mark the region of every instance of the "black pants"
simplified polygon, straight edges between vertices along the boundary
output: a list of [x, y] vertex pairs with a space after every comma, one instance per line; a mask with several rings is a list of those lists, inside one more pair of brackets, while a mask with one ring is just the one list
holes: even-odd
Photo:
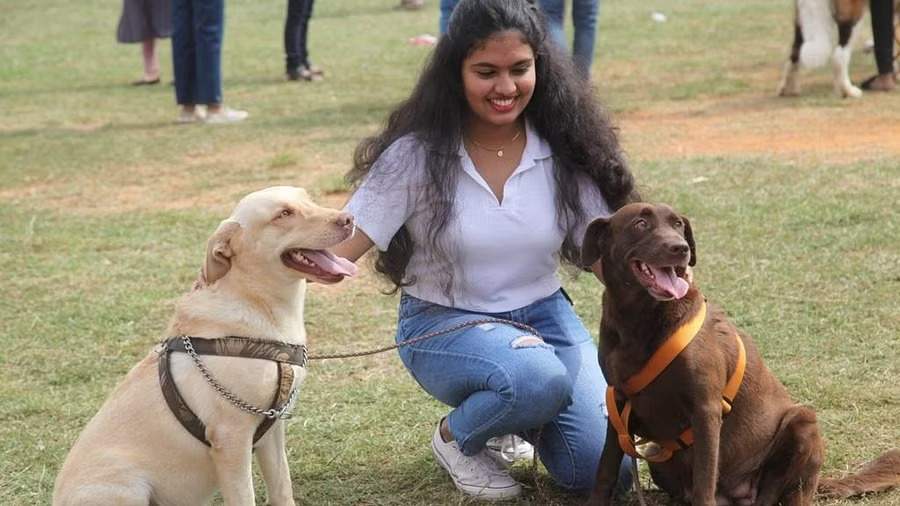
[[298, 67], [304, 67], [309, 65], [307, 45], [308, 25], [312, 12], [314, 0], [288, 0], [286, 21], [284, 31], [284, 43], [286, 59], [286, 72], [295, 71]]
[[894, 0], [871, 0], [870, 5], [871, 21], [873, 34], [874, 52], [877, 68], [879, 74], [887, 74], [892, 73], [893, 69], [894, 17]]

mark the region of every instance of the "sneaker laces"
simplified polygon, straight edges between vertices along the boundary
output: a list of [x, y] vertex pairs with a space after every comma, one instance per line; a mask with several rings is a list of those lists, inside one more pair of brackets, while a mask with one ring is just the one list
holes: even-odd
[[508, 460], [516, 460], [520, 455], [524, 457], [525, 453], [520, 447], [514, 434], [508, 434], [500, 437], [500, 454]]
[[488, 455], [484, 449], [477, 454], [472, 456], [467, 456], [461, 452], [456, 456], [456, 464], [465, 467], [474, 474], [477, 473], [487, 477], [493, 476], [500, 477], [509, 477], [509, 473], [497, 465], [495, 461]]
[[502, 436], [495, 436], [488, 440], [488, 447], [492, 454], [505, 461], [511, 463], [518, 459], [532, 458], [533, 452], [533, 447], [526, 441], [514, 434], [507, 434]]

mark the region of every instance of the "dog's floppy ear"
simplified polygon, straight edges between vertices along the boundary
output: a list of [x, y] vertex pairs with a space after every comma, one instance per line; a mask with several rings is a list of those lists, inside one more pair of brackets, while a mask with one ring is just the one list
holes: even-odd
[[692, 230], [691, 224], [688, 218], [683, 215], [681, 218], [684, 224], [684, 228], [685, 232], [684, 237], [687, 242], [689, 246], [690, 254], [689, 266], [694, 266], [696, 263], [696, 252], [695, 243]]
[[207, 246], [206, 260], [203, 269], [203, 276], [208, 284], [213, 284], [227, 273], [231, 266], [231, 257], [235, 254], [232, 245], [232, 241], [241, 229], [241, 225], [235, 221], [226, 220], [222, 222], [214, 234], [209, 238]]
[[581, 261], [583, 268], [588, 269], [599, 260], [601, 256], [600, 245], [600, 239], [604, 234], [609, 224], [609, 219], [600, 217], [593, 220], [586, 229], [582, 243], [581, 256]]

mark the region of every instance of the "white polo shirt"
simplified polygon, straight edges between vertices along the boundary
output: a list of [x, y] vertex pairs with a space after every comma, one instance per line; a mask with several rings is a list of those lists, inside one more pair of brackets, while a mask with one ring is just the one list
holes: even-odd
[[[356, 225], [371, 239], [379, 250], [385, 251], [396, 232], [405, 224], [415, 245], [406, 273], [406, 279], [416, 279], [415, 283], [403, 289], [412, 296], [438, 304], [478, 312], [503, 312], [520, 308], [550, 295], [561, 287], [557, 272], [564, 233], [558, 226], [555, 198], [556, 184], [553, 174], [552, 154], [548, 144], [526, 124], [526, 144], [520, 163], [505, 184], [503, 201], [499, 202], [475, 167], [463, 145], [458, 148], [463, 172], [459, 178], [453, 213], [441, 239], [449, 258], [438, 258], [427, 234], [430, 203], [424, 191], [425, 169], [425, 153], [422, 145], [413, 136], [405, 136], [386, 149], [348, 202], [346, 210], [354, 216]], [[575, 239], [580, 242], [587, 225], [593, 217], [609, 215], [609, 210], [598, 189], [585, 179], [580, 191], [587, 219], [576, 226]], [[450, 298], [443, 293], [442, 284], [448, 269], [452, 269], [454, 279]]]

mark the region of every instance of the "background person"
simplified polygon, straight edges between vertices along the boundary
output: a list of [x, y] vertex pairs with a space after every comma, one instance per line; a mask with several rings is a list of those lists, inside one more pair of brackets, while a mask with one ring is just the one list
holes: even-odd
[[286, 73], [288, 80], [297, 81], [297, 80], [314, 81], [321, 80], [325, 74], [324, 70], [310, 62], [308, 52], [308, 27], [314, 4], [314, 0], [288, 0], [284, 34], [284, 46], [286, 58]]
[[870, 14], [874, 45], [874, 54], [878, 74], [864, 81], [861, 85], [861, 89], [875, 91], [891, 91], [895, 87], [896, 79], [894, 75], [894, 34], [895, 11], [894, 0], [870, 0]]
[[[221, 59], [224, 30], [224, 0], [172, 0], [172, 53], [175, 82], [176, 101], [181, 107], [177, 122], [188, 123], [203, 120], [209, 123], [230, 123], [244, 120], [248, 116], [247, 112], [226, 107], [222, 103], [222, 88]], [[198, 105], [206, 105], [205, 117], [197, 108]]]
[[440, 0], [439, 36], [446, 33], [450, 18], [455, 7], [459, 0]]
[[152, 85], [160, 83], [160, 71], [156, 39], [163, 39], [171, 37], [171, 5], [170, 0], [123, 0], [123, 7], [117, 29], [117, 42], [122, 43], [141, 43], [142, 47], [143, 67], [143, 75], [141, 79], [131, 83], [134, 85]]
[[[396, 342], [491, 316], [519, 322], [469, 326], [398, 350], [411, 375], [428, 393], [454, 409], [435, 425], [432, 451], [460, 490], [474, 496], [494, 499], [518, 496], [521, 486], [484, 451], [488, 438], [516, 433], [539, 445], [540, 458], [557, 484], [582, 494], [591, 491], [607, 428], [604, 394], [606, 383], [598, 365], [597, 348], [562, 289], [557, 273], [560, 260], [578, 266], [580, 240], [589, 221], [638, 198], [614, 129], [590, 88], [577, 78], [570, 60], [546, 35], [543, 16], [534, 0], [461, 0], [449, 21], [447, 37], [441, 37], [411, 96], [389, 115], [384, 131], [360, 144], [348, 179], [357, 186], [347, 205], [358, 226], [356, 235], [333, 250], [354, 262], [373, 246], [379, 249], [375, 268], [401, 290]], [[530, 325], [541, 335], [542, 341], [518, 324]], [[631, 475], [623, 461], [623, 478]]]
[[[573, 32], [572, 53], [575, 66], [583, 77], [588, 78], [593, 60], [596, 42], [596, 34], [599, 0], [571, 0], [571, 14], [573, 25]], [[563, 26], [564, 22], [565, 0], [538, 0], [549, 21], [550, 32], [555, 41], [563, 47], [567, 47]]]
[[[586, 79], [590, 78], [590, 71], [595, 53], [597, 16], [599, 5], [599, 0], [572, 0], [572, 17], [574, 29], [573, 40], [573, 60], [580, 75]], [[563, 48], [567, 47], [564, 31], [564, 22], [565, 0], [539, 0], [540, 5], [548, 20], [550, 34], [556, 42]], [[441, 0], [440, 7], [439, 34], [443, 35], [447, 30], [447, 26], [452, 13], [459, 0]]]

